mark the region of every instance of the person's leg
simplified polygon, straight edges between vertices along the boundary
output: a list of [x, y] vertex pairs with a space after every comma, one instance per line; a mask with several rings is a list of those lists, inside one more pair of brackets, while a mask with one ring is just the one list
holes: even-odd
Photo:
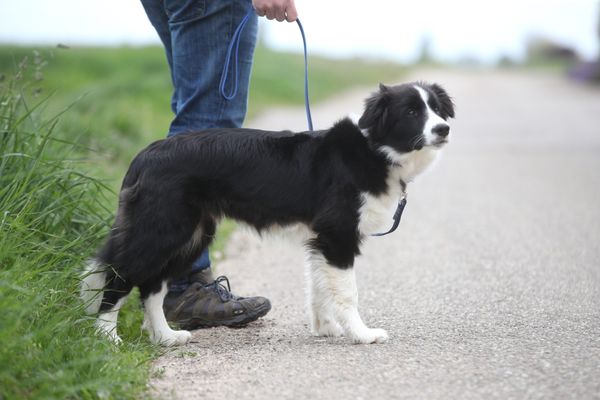
[[[157, 33], [164, 47], [174, 89], [171, 99], [171, 108], [173, 113], [177, 114], [177, 99], [179, 98], [178, 89], [179, 85], [176, 84], [174, 76], [173, 62], [172, 39], [168, 15], [164, 0], [140, 0], [150, 21]], [[192, 266], [192, 272], [195, 273], [210, 268], [210, 262], [208, 250], [205, 250]], [[170, 283], [169, 290], [171, 292], [181, 293], [189, 287], [190, 281], [189, 277], [185, 277]], [[171, 130], [167, 136], [172, 134]]]
[[[227, 100], [220, 94], [219, 85], [228, 46], [236, 28], [252, 6], [250, 1], [244, 0], [209, 2], [194, 0], [165, 1], [170, 35], [171, 60], [170, 62], [175, 90], [172, 102], [175, 106], [175, 116], [169, 130], [169, 136], [188, 131], [219, 127], [241, 127], [246, 113], [248, 91], [253, 55], [257, 34], [257, 19], [255, 15], [247, 22], [240, 41], [238, 64], [239, 79], [238, 84], [238, 94], [233, 100]], [[192, 265], [192, 276], [201, 271], [210, 268], [210, 258], [207, 249]], [[186, 279], [172, 283], [171, 291], [186, 290]]]
[[[165, 47], [170, 68], [174, 89], [171, 106], [175, 115], [170, 127], [168, 136], [215, 127], [240, 127], [245, 116], [252, 60], [257, 34], [257, 16], [253, 16], [246, 25], [239, 46], [238, 69], [238, 96], [230, 101], [223, 98], [218, 89], [227, 48], [235, 30], [252, 6], [250, 0], [215, 1], [195, 0], [141, 0], [151, 22], [156, 29]], [[270, 301], [262, 297], [243, 298], [231, 294], [221, 285], [222, 279], [213, 280], [210, 270], [210, 258], [207, 250], [193, 264], [190, 276], [171, 284], [164, 305], [168, 320], [176, 322], [186, 329], [193, 329], [199, 326], [242, 325], [266, 314], [270, 309]], [[221, 300], [215, 302], [215, 296]]]
[[227, 49], [235, 30], [252, 6], [250, 0], [212, 1], [191, 0], [179, 1], [175, 3], [190, 3], [197, 4], [199, 8], [186, 7], [181, 13], [173, 9], [169, 14], [169, 24], [171, 35], [173, 80], [176, 88], [176, 115], [170, 126], [169, 136], [182, 132], [217, 127], [240, 127], [245, 117], [252, 60], [257, 34], [257, 19], [256, 14], [248, 21], [241, 36], [239, 47], [238, 70], [239, 76], [237, 97], [229, 101], [220, 94], [219, 87], [220, 79], [226, 56]]
[[[164, 0], [140, 0], [143, 6], [149, 20], [155, 29], [164, 47], [167, 60], [171, 74], [171, 78], [173, 83], [172, 51], [171, 42], [171, 33], [169, 27], [169, 21], [166, 10], [164, 6]], [[176, 102], [177, 96], [175, 84], [174, 86], [174, 92], [171, 98], [171, 109], [175, 115], [177, 107]]]
[[229, 101], [223, 98], [218, 90], [227, 48], [237, 26], [252, 6], [249, 0], [210, 2], [207, 9], [205, 0], [140, 0], [150, 21], [157, 32], [164, 46], [174, 88], [171, 103], [171, 107], [175, 117], [169, 130], [168, 136], [187, 131], [217, 127], [241, 127], [246, 113], [249, 83], [253, 56], [257, 35], [257, 18], [255, 14], [246, 24], [239, 44], [238, 73], [238, 94], [235, 99]]
[[[169, 136], [191, 130], [197, 130], [216, 127], [241, 127], [245, 115], [252, 60], [257, 34], [257, 19], [254, 15], [245, 26], [239, 47], [238, 70], [239, 74], [238, 95], [229, 101], [222, 97], [219, 91], [219, 84], [228, 46], [235, 30], [252, 5], [249, 0], [239, 0], [224, 2], [207, 2], [200, 0], [180, 0], [176, 1], [142, 0], [143, 5], [165, 48], [174, 86], [172, 101], [172, 108], [175, 114], [169, 130]], [[210, 268], [210, 259], [207, 249], [193, 264], [193, 273]], [[171, 291], [184, 291], [189, 284], [189, 280], [183, 279], [171, 284]]]

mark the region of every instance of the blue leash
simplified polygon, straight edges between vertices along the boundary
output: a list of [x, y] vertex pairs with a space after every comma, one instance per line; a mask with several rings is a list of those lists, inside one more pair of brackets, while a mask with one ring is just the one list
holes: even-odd
[[[238, 85], [238, 59], [240, 38], [243, 30], [248, 21], [255, 12], [254, 8], [251, 8], [236, 29], [234, 33], [228, 48], [219, 87], [221, 93], [224, 98], [229, 101], [233, 99], [237, 95]], [[314, 131], [310, 109], [308, 87], [308, 61], [306, 39], [303, 27], [299, 19], [296, 20], [302, 36], [304, 52], [304, 83], [305, 105], [308, 127], [310, 131]], [[407, 202], [404, 196], [399, 202], [394, 217], [394, 223], [390, 230], [384, 233], [371, 234], [371, 236], [383, 236], [393, 232], [396, 230], [400, 222], [402, 214]], [[233, 56], [233, 82], [231, 91], [227, 93], [225, 88], [228, 78], [232, 54]], [[233, 52], [235, 46], [235, 54]]]
[[[219, 87], [222, 96], [227, 100], [231, 100], [237, 95], [238, 85], [238, 66], [239, 44], [242, 32], [248, 21], [256, 11], [252, 7], [239, 24], [234, 33], [228, 48]], [[313, 131], [313, 124], [310, 109], [308, 87], [308, 61], [306, 39], [303, 27], [299, 19], [296, 20], [302, 36], [304, 52], [304, 83], [305, 105], [308, 127], [309, 131]], [[231, 90], [228, 94], [225, 87], [228, 79], [228, 75], [230, 67], [230, 63], [233, 57], [233, 81]]]

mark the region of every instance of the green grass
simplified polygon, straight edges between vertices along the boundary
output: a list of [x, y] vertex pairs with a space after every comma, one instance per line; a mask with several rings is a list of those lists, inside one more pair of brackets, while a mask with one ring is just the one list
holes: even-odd
[[3, 315], [0, 321], [0, 398], [10, 399], [77, 398], [134, 398], [144, 390], [149, 368], [149, 362], [158, 352], [140, 336], [139, 325], [132, 325], [132, 317], [126, 318], [120, 332], [129, 339], [123, 349], [118, 349], [94, 335], [92, 318], [85, 316], [78, 297], [79, 269], [90, 250], [106, 232], [111, 211], [105, 207], [105, 196], [112, 194], [102, 182], [80, 171], [87, 169], [84, 161], [77, 157], [78, 147], [58, 138], [56, 130], [59, 118], [41, 119], [37, 111], [48, 103], [45, 99], [29, 104], [22, 95], [24, 86], [20, 80], [6, 79], [0, 85], [0, 306]]
[[[120, 314], [119, 332], [125, 343], [117, 348], [94, 334], [92, 319], [84, 315], [78, 296], [80, 266], [101, 242], [110, 226], [116, 203], [116, 190], [131, 158], [145, 145], [164, 136], [170, 120], [169, 101], [171, 87], [162, 49], [156, 47], [107, 49], [40, 49], [36, 52], [31, 48], [0, 47], [0, 311], [0, 399], [139, 398], [145, 394], [150, 362], [161, 350], [149, 344], [140, 329], [142, 315], [134, 295]], [[302, 59], [300, 55], [278, 54], [258, 48], [253, 76], [250, 113], [255, 114], [271, 104], [302, 104]], [[337, 61], [313, 58], [311, 62], [311, 91], [313, 100], [317, 101], [356, 84], [369, 84], [395, 79], [402, 71], [395, 65]], [[222, 228], [218, 248], [222, 248], [233, 225], [229, 223]]]

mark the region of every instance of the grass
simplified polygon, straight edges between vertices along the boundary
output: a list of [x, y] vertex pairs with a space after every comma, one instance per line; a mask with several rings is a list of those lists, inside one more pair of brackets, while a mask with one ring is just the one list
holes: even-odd
[[[0, 47], [0, 308], [2, 315], [0, 322], [0, 399], [115, 398], [138, 398], [145, 395], [151, 360], [162, 351], [150, 344], [140, 332], [141, 314], [136, 300], [130, 299], [120, 316], [119, 332], [125, 343], [117, 348], [94, 334], [92, 318], [85, 316], [78, 295], [80, 266], [100, 243], [110, 226], [116, 202], [116, 189], [131, 157], [148, 143], [164, 136], [171, 117], [168, 105], [171, 88], [162, 49], [156, 47], [131, 49], [43, 49]], [[259, 47], [254, 68], [250, 112], [256, 114], [269, 104], [302, 104], [302, 59], [300, 55], [276, 54]], [[395, 65], [337, 61], [311, 58], [312, 98], [316, 101], [353, 85], [396, 79], [401, 72]], [[227, 223], [221, 231], [220, 248], [233, 225]]]
[[111, 193], [102, 182], [81, 172], [86, 169], [84, 161], [76, 157], [78, 147], [57, 137], [58, 116], [45, 120], [39, 118], [38, 111], [48, 103], [46, 98], [29, 105], [22, 93], [28, 88], [18, 77], [6, 79], [0, 85], [0, 305], [3, 314], [0, 324], [0, 398], [10, 399], [69, 398], [134, 398], [145, 389], [149, 362], [157, 353], [140, 335], [139, 328], [126, 321], [120, 329], [130, 339], [122, 351], [95, 336], [92, 319], [84, 315], [82, 305], [78, 298], [79, 267], [89, 254], [91, 244], [96, 244], [106, 232], [110, 212], [102, 198]]

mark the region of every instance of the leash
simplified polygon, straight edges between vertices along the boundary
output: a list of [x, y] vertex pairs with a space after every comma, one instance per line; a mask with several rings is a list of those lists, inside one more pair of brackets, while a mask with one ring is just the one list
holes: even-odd
[[395, 231], [399, 225], [401, 218], [402, 214], [407, 203], [406, 197], [402, 197], [397, 206], [393, 219], [394, 221], [392, 226], [391, 229], [384, 233], [380, 233], [372, 234], [370, 235], [376, 237], [384, 236], [391, 233]]
[[[242, 32], [248, 21], [256, 11], [251, 7], [236, 29], [229, 44], [223, 69], [219, 86], [219, 90], [224, 98], [229, 101], [233, 99], [237, 95], [238, 85], [238, 66], [239, 44]], [[307, 123], [309, 131], [314, 131], [313, 126], [310, 108], [308, 86], [309, 88], [307, 44], [304, 30], [299, 18], [296, 20], [302, 37], [304, 54], [304, 86], [305, 108]], [[379, 237], [387, 235], [395, 231], [399, 225], [403, 211], [407, 203], [406, 196], [403, 196], [399, 202], [393, 217], [394, 222], [390, 230], [384, 233], [371, 234], [371, 236]], [[233, 80], [232, 87], [229, 93], [225, 90], [233, 55]], [[401, 182], [404, 193], [406, 184]]]
[[[248, 21], [255, 13], [255, 9], [251, 8], [242, 20], [236, 29], [229, 44], [223, 69], [220, 82], [219, 88], [222, 95], [226, 100], [231, 100], [237, 95], [238, 85], [238, 66], [239, 44], [242, 32]], [[308, 76], [308, 62], [306, 38], [300, 19], [296, 19], [302, 37], [304, 53], [304, 86], [305, 108], [308, 127], [309, 131], [313, 131], [313, 126], [310, 108], [308, 88], [309, 87]], [[233, 81], [231, 91], [227, 94], [226, 88], [232, 55], [233, 57]]]

